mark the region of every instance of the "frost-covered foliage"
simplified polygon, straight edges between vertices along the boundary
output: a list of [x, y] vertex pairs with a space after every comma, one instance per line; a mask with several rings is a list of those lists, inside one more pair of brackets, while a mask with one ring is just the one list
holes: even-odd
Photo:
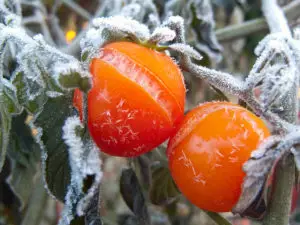
[[211, 1], [207, 0], [191, 0], [187, 1], [177, 0], [171, 0], [166, 3], [165, 10], [165, 18], [174, 15], [181, 15], [185, 19], [187, 36], [189, 37], [187, 41], [193, 45], [198, 49], [204, 52], [213, 58], [219, 57], [218, 53], [222, 49], [217, 40], [214, 32], [213, 31], [215, 25], [214, 22]]
[[[82, 59], [89, 65], [90, 60], [94, 57], [98, 57], [100, 47], [110, 42], [117, 41], [127, 40], [131, 41], [157, 49], [171, 50], [179, 52], [185, 55], [191, 56], [196, 59], [200, 59], [201, 57], [199, 53], [189, 46], [184, 43], [167, 45], [167, 43], [175, 41], [175, 31], [168, 27], [168, 22], [163, 24], [155, 29], [151, 34], [149, 29], [147, 26], [129, 18], [121, 16], [113, 16], [115, 17], [103, 18], [97, 18], [92, 21], [92, 27], [87, 31], [86, 36], [82, 39], [81, 43], [82, 53]], [[182, 22], [182, 17], [170, 17], [168, 21], [172, 22], [178, 20]]]
[[[89, 138], [83, 140], [82, 133], [84, 132], [84, 128], [80, 121], [79, 117], [69, 117], [65, 122], [63, 129], [63, 139], [68, 147], [69, 155], [69, 160], [71, 167], [71, 182], [65, 197], [65, 207], [62, 214], [62, 217], [59, 224], [61, 225], [70, 224], [74, 217], [74, 210], [77, 216], [84, 216], [88, 211], [93, 198], [99, 199], [99, 185], [102, 175], [100, 168], [101, 166], [101, 162], [99, 156], [99, 150]], [[94, 181], [92, 185], [89, 189], [88, 193], [84, 193], [83, 189], [86, 188], [84, 183], [89, 176], [93, 176]], [[98, 218], [86, 218], [90, 223], [94, 223]]]
[[[26, 149], [19, 143], [26, 143], [33, 133], [42, 155], [42, 161], [44, 173], [45, 186], [53, 196], [66, 202], [61, 224], [69, 224], [75, 216], [85, 216], [90, 210], [91, 199], [97, 196], [101, 174], [99, 152], [94, 146], [88, 134], [83, 141], [71, 130], [81, 126], [76, 119], [68, 119], [63, 129], [64, 121], [74, 113], [72, 107], [69, 105], [73, 89], [77, 87], [86, 93], [90, 87], [90, 76], [88, 71], [84, 70], [80, 62], [72, 56], [67, 55], [46, 43], [41, 35], [37, 35], [31, 38], [21, 26], [20, 9], [19, 1], [0, 1], [0, 105], [1, 131], [0, 136], [1, 140], [0, 167], [2, 168], [6, 155], [7, 148], [13, 167], [13, 175], [9, 181], [17, 195], [22, 201], [22, 207], [28, 199], [29, 190], [25, 188], [26, 192], [17, 188], [16, 172], [21, 170], [16, 166], [22, 164], [29, 169], [22, 171], [22, 175], [28, 177], [27, 171], [34, 173], [38, 160], [25, 162], [18, 156], [33, 157], [36, 153], [37, 146], [32, 143], [26, 147], [31, 145], [32, 149]], [[26, 115], [30, 115], [31, 119], [30, 124], [31, 130], [27, 125], [27, 133], [21, 134], [20, 140], [14, 140], [12, 134], [18, 133], [21, 126], [25, 124]], [[12, 126], [12, 122], [18, 120], [17, 126]], [[27, 139], [22, 140], [23, 136], [28, 135]]]
[[[20, 165], [25, 166], [24, 175], [35, 173], [38, 164], [37, 151], [41, 154], [43, 174], [46, 189], [55, 198], [65, 203], [59, 225], [81, 224], [101, 224], [99, 212], [99, 185], [102, 177], [100, 153], [90, 138], [86, 125], [86, 116], [81, 123], [72, 106], [72, 90], [79, 87], [84, 93], [84, 106], [86, 106], [86, 94], [91, 86], [88, 68], [91, 59], [98, 56], [100, 48], [105, 44], [116, 41], [131, 41], [159, 51], [165, 51], [176, 59], [182, 70], [205, 81], [221, 92], [235, 95], [258, 115], [266, 119], [272, 129], [273, 135], [254, 152], [244, 168], [247, 175], [243, 187], [243, 193], [233, 212], [245, 215], [265, 187], [266, 181], [278, 162], [293, 154], [298, 171], [300, 167], [300, 155], [298, 147], [300, 143], [300, 129], [297, 125], [298, 108], [297, 93], [299, 86], [300, 64], [300, 48], [299, 29], [292, 34], [283, 13], [274, 0], [263, 1], [262, 8], [272, 32], [261, 41], [255, 51], [257, 59], [246, 80], [241, 80], [230, 74], [203, 67], [196, 64], [203, 58], [197, 49], [213, 58], [220, 55], [221, 47], [217, 41], [214, 31], [213, 9], [209, 0], [169, 0], [158, 9], [158, 1], [146, 0], [104, 0], [96, 13], [97, 17], [90, 22], [89, 27], [81, 37], [81, 62], [72, 56], [63, 53], [46, 42], [42, 35], [29, 36], [22, 26], [21, 9], [20, 2], [12, 0], [0, 0], [0, 169], [2, 168], [7, 152], [12, 164], [12, 173], [8, 181], [24, 205], [28, 199], [28, 188], [22, 191], [17, 186]], [[143, 220], [150, 224], [150, 220], [144, 196], [137, 177], [131, 168], [122, 173], [121, 182], [122, 194], [135, 216], [141, 216]], [[173, 190], [166, 197], [156, 193], [155, 188], [151, 188], [151, 198], [153, 203], [172, 202], [178, 196], [178, 191], [172, 182], [168, 169], [161, 167], [158, 173], [168, 176], [168, 187], [161, 190]], [[27, 136], [17, 137], [21, 130]], [[139, 164], [150, 166], [140, 159]], [[141, 172], [149, 175], [144, 167]], [[26, 4], [38, 5], [26, 0]], [[135, 181], [131, 187], [130, 181]], [[30, 160], [23, 160], [33, 156]]]

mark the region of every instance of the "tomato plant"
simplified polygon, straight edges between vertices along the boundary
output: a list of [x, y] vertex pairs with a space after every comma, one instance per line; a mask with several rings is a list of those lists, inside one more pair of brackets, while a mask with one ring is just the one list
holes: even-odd
[[267, 127], [262, 120], [250, 112], [240, 106], [226, 102], [212, 102], [201, 105], [188, 113], [182, 122], [177, 133], [170, 139], [167, 151], [171, 173], [178, 187], [185, 196], [194, 204], [203, 209], [216, 212], [223, 212], [230, 211], [238, 200], [241, 193], [241, 187], [245, 174], [242, 169], [242, 165], [248, 160], [252, 151], [257, 149], [258, 145], [268, 136], [270, 135]]
[[[126, 42], [116, 42], [107, 45], [100, 50], [99, 58], [93, 59], [90, 65], [90, 71], [92, 75], [93, 86], [88, 95], [88, 126], [92, 137], [98, 146], [105, 152], [111, 155], [130, 157], [137, 156], [150, 150], [160, 144], [173, 134], [176, 126], [183, 118], [185, 95], [185, 88], [182, 74], [180, 70], [170, 57], [164, 54], [134, 43]], [[82, 98], [80, 93], [77, 89], [74, 96], [74, 104], [82, 115]]]

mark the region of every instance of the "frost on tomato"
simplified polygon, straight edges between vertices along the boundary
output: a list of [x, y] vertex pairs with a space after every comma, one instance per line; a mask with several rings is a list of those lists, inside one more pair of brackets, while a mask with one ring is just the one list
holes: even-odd
[[[88, 126], [92, 137], [101, 150], [111, 155], [128, 157], [137, 156], [150, 150], [159, 145], [174, 133], [176, 125], [182, 120], [184, 111], [185, 89], [182, 73], [171, 58], [166, 55], [133, 43], [127, 42], [117, 42], [107, 45], [100, 50], [100, 57], [93, 59], [90, 66], [93, 82], [93, 86], [88, 95]], [[79, 105], [82, 105], [78, 96], [78, 91], [76, 91], [74, 97], [74, 106], [80, 109]]]
[[256, 149], [261, 142], [269, 135], [268, 129], [261, 119], [245, 109], [237, 105], [226, 102], [215, 102], [204, 104], [188, 113], [182, 122], [176, 135], [171, 138], [169, 143], [167, 152], [169, 160], [169, 165], [172, 176], [179, 189], [192, 203], [203, 209], [216, 212], [223, 212], [230, 211], [237, 202], [241, 193], [241, 188], [245, 174], [242, 169], [242, 165], [248, 160], [252, 151]]

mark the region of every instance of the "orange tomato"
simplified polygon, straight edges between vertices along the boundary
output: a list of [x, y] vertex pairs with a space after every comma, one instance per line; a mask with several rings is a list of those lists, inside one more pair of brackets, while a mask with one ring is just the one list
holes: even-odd
[[[90, 65], [90, 71], [92, 75], [93, 86], [88, 95], [88, 125], [90, 133], [96, 144], [105, 152], [111, 155], [129, 157], [137, 156], [149, 151], [163, 142], [175, 132], [176, 125], [182, 120], [184, 111], [185, 92], [185, 88], [182, 74], [180, 70], [170, 57], [164, 54], [136, 44], [128, 42], [115, 42], [105, 46], [100, 51], [99, 58], [93, 59]], [[79, 109], [82, 116], [82, 97], [80, 91], [76, 90], [74, 96], [74, 106]]]
[[241, 106], [226, 102], [212, 102], [201, 105], [188, 113], [179, 126], [179, 130], [169, 141], [167, 153], [169, 161], [169, 167], [173, 178], [178, 187], [181, 191], [192, 203], [205, 210], [217, 212], [225, 212], [230, 211], [237, 202], [241, 193], [241, 188], [245, 174], [242, 169], [243, 164], [249, 159], [250, 155], [266, 137], [270, 135], [267, 127], [262, 120]]

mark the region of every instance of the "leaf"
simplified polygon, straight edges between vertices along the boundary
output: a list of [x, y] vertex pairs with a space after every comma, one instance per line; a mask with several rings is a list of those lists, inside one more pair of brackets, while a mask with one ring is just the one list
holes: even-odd
[[65, 200], [65, 204], [59, 224], [60, 225], [68, 225], [78, 218], [84, 217], [85, 223], [88, 224], [102, 224], [99, 211], [99, 185], [102, 177], [101, 166], [101, 162], [99, 154], [99, 150], [92, 141], [87, 131], [81, 123], [79, 117], [75, 116], [73, 117], [68, 117], [65, 122], [62, 128], [63, 130], [63, 137], [64, 142], [68, 147], [68, 162], [70, 163], [71, 173], [71, 181], [67, 189]]
[[14, 193], [19, 199], [21, 204], [20, 208], [21, 210], [26, 206], [31, 193], [32, 189], [35, 185], [35, 176], [38, 169], [39, 164], [40, 160], [40, 149], [38, 145], [34, 140], [31, 134], [31, 130], [28, 125], [24, 124], [27, 117], [27, 113], [23, 112], [22, 114], [18, 116], [13, 118], [12, 123], [12, 128], [10, 134], [10, 138], [8, 150], [8, 154], [10, 158], [12, 166], [10, 175], [7, 180], [7, 181]]
[[150, 194], [149, 192], [151, 202], [156, 205], [167, 205], [173, 203], [177, 198], [180, 194], [175, 184], [168, 168], [163, 166], [159, 165], [152, 170], [152, 181], [150, 189]]
[[79, 224], [83, 224], [83, 221], [90, 219], [91, 223], [99, 224], [99, 218], [92, 217], [92, 218], [86, 216], [91, 210], [91, 205], [99, 186], [102, 175], [98, 148], [96, 148], [89, 135], [83, 127], [78, 117], [70, 117], [75, 114], [72, 105], [72, 93], [68, 94], [54, 98], [49, 98], [45, 104], [42, 112], [37, 115], [34, 119], [32, 126], [39, 131], [36, 138], [43, 150], [43, 155], [42, 155], [44, 175], [47, 187], [50, 193], [65, 204], [59, 224], [60, 225]]
[[262, 85], [261, 90], [260, 101], [261, 99], [262, 104], [265, 109], [269, 108], [275, 103], [281, 102], [284, 97], [288, 94], [289, 94], [290, 90], [294, 87], [297, 80], [297, 73], [295, 69], [286, 67], [287, 66], [279, 65], [274, 65], [276, 66], [272, 66], [266, 71], [265, 78]]
[[44, 106], [43, 111], [37, 116], [33, 122], [36, 127], [40, 127], [43, 131], [37, 137], [41, 142], [44, 153], [42, 154], [44, 174], [47, 187], [52, 194], [58, 199], [64, 203], [65, 196], [67, 192], [68, 185], [70, 184], [70, 166], [68, 161], [68, 157], [67, 146], [63, 141], [62, 136], [62, 127], [65, 123], [65, 119], [72, 114], [73, 109], [68, 103], [72, 102], [72, 97], [69, 93], [69, 95], [56, 98], [50, 98]]
[[202, 43], [207, 46], [210, 50], [211, 51], [215, 53], [219, 53], [222, 48], [221, 47], [217, 40], [216, 36], [214, 32], [214, 27], [213, 12], [211, 6], [210, 1], [206, 0], [203, 0], [199, 1], [190, 1], [189, 8], [191, 12], [192, 16], [191, 25], [194, 29], [194, 31], [196, 34], [200, 43]]
[[151, 160], [145, 155], [141, 155], [141, 156], [134, 158], [135, 168], [135, 172], [136, 172], [138, 177], [142, 180], [142, 185], [144, 188], [148, 188], [150, 186], [151, 180], [151, 173], [150, 168]]
[[16, 96], [16, 90], [14, 86], [6, 79], [4, 78], [0, 78], [0, 124], [1, 128], [0, 137], [0, 171], [1, 171], [5, 158], [8, 144], [9, 142], [9, 134], [11, 126], [11, 116], [14, 114], [20, 113], [21, 109], [22, 109], [20, 105], [18, 103]]
[[136, 175], [132, 168], [128, 168], [130, 169], [124, 169], [122, 172], [120, 180], [120, 191], [123, 198], [127, 205], [136, 216], [139, 221], [143, 224], [148, 225], [150, 225], [150, 218], [148, 212], [147, 206], [145, 200], [141, 187], [139, 183]]
[[[259, 149], [253, 152], [250, 159], [244, 164], [243, 168], [246, 174], [244, 180], [242, 189], [242, 193], [238, 202], [235, 206], [232, 211], [233, 213], [237, 213], [241, 215], [246, 215], [245, 213], [249, 210], [250, 205], [252, 209], [249, 211], [253, 214], [257, 205], [253, 205], [253, 202], [260, 203], [256, 201], [259, 196], [263, 196], [262, 191], [264, 192], [267, 179], [271, 172], [274, 166], [277, 159], [281, 156], [282, 152], [280, 148], [276, 148], [276, 146], [282, 138], [277, 136], [271, 136], [270, 138], [266, 139], [266, 141], [260, 145]], [[267, 201], [264, 198], [263, 201]], [[260, 214], [258, 217], [262, 216]]]
[[82, 91], [87, 92], [91, 87], [91, 83], [89, 75], [81, 75], [83, 74], [76, 71], [68, 70], [70, 71], [62, 71], [62, 73], [59, 73], [58, 78], [57, 78], [60, 85], [65, 88], [68, 89], [73, 89], [79, 87]]
[[11, 125], [11, 116], [9, 115], [8, 114], [1, 104], [0, 106], [0, 124], [1, 128], [0, 137], [0, 145], [1, 149], [0, 150], [0, 171], [1, 171], [3, 166], [6, 155], [7, 148], [9, 140], [9, 133]]

